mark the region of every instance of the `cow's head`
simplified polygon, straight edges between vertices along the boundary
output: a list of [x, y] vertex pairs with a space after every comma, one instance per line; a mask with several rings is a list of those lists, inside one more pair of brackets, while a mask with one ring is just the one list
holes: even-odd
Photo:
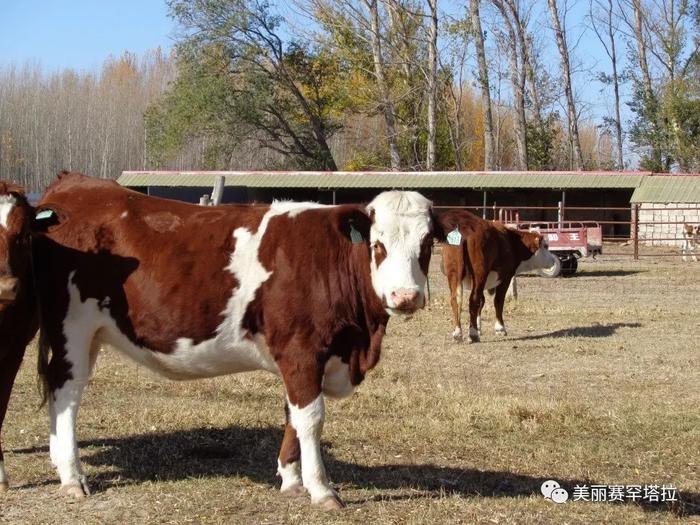
[[32, 217], [32, 211], [26, 199], [23, 189], [16, 185], [0, 182], [0, 312], [15, 299], [19, 285], [19, 278], [23, 276], [29, 266], [30, 256], [29, 240]]
[[520, 237], [522, 242], [524, 254], [520, 263], [516, 270], [516, 274], [527, 272], [533, 270], [551, 268], [556, 262], [556, 256], [549, 251], [547, 239], [543, 237], [541, 233], [533, 231], [517, 231]]
[[425, 305], [425, 287], [433, 240], [432, 203], [417, 192], [397, 191], [390, 191], [379, 194], [367, 207], [370, 220], [371, 277], [373, 287], [389, 314], [411, 313]]

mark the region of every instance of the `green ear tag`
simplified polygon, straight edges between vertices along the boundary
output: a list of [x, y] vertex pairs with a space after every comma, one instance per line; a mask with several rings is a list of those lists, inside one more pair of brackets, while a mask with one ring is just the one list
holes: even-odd
[[35, 219], [39, 220], [51, 218], [54, 214], [55, 212], [50, 209], [46, 209], [41, 211], [36, 214]]
[[357, 231], [351, 223], [350, 225], [350, 237], [353, 244], [358, 244], [363, 242], [364, 240], [362, 235], [358, 230]]
[[447, 240], [448, 244], [453, 245], [458, 245], [460, 244], [462, 239], [462, 235], [461, 234], [457, 228], [454, 229], [454, 230], [447, 235]]

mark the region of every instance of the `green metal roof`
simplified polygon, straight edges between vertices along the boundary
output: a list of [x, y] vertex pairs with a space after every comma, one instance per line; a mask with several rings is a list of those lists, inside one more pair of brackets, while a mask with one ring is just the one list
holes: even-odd
[[478, 189], [501, 188], [566, 189], [602, 189], [607, 188], [636, 189], [648, 173], [638, 172], [310, 172], [240, 171], [236, 172], [210, 171], [124, 171], [118, 181], [121, 185], [132, 187], [164, 186], [169, 187], [208, 187], [214, 184], [216, 176], [224, 175], [226, 186], [236, 186], [256, 188], [369, 188], [388, 189], [453, 188]]
[[700, 175], [660, 175], [654, 176], [646, 177], [638, 188], [634, 192], [630, 202], [659, 203], [700, 203]]

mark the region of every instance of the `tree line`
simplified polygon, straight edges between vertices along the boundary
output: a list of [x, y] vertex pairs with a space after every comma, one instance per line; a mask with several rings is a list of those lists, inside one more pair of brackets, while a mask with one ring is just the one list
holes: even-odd
[[[571, 21], [572, 5], [565, 0], [467, 0], [458, 3], [435, 0], [298, 0], [277, 5], [264, 0], [168, 0], [168, 8], [179, 30], [174, 51], [109, 57], [98, 72], [58, 71], [49, 74], [33, 63], [0, 68], [0, 178], [16, 179], [31, 188], [40, 188], [60, 168], [76, 169], [102, 177], [117, 177], [124, 169], [387, 169], [402, 170], [610, 169], [639, 168], [657, 171], [700, 171], [700, 6], [687, 0], [589, 0], [584, 10], [578, 3], [578, 26]], [[594, 119], [579, 79], [598, 85], [601, 97], [611, 101], [610, 113]], [[606, 54], [584, 73], [577, 40], [596, 37]]]

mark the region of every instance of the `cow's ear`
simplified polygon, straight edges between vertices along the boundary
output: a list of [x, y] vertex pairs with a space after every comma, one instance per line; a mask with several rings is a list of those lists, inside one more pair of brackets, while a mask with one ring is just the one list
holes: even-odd
[[356, 244], [369, 242], [371, 224], [372, 222], [369, 216], [359, 209], [352, 207], [342, 208], [338, 209], [335, 220], [335, 226], [341, 235], [350, 241]]
[[439, 242], [446, 242], [447, 232], [451, 231], [455, 227], [449, 228], [447, 226], [448, 221], [445, 214], [431, 209], [430, 213], [432, 225], [432, 234], [434, 238]]

